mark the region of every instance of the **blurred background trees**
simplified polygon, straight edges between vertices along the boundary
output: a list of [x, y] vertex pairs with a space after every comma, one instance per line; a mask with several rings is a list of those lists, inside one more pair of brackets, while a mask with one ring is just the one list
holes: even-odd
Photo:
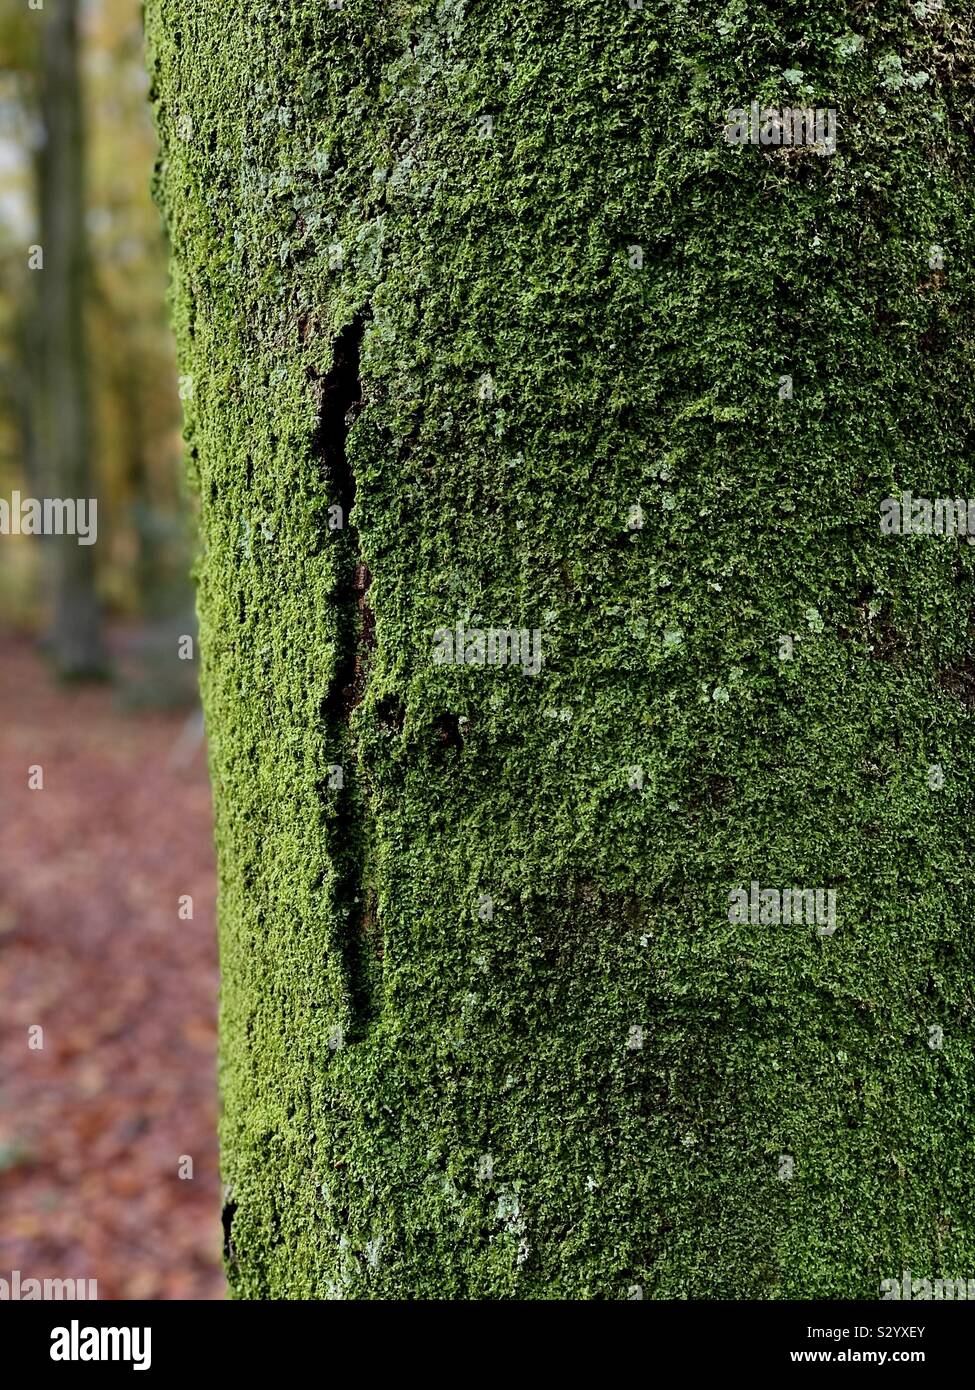
[[[156, 646], [169, 648], [173, 631], [191, 631], [190, 526], [180, 475], [180, 405], [165, 304], [165, 252], [160, 224], [148, 187], [156, 146], [147, 107], [140, 6], [133, 0], [62, 0], [40, 12], [23, 5], [6, 6], [0, 20], [0, 496], [98, 497], [98, 544], [86, 548], [70, 538], [4, 537], [0, 568], [0, 612], [8, 625], [43, 635], [57, 669], [70, 676], [100, 673], [106, 665], [100, 613], [150, 657]], [[149, 682], [159, 696], [176, 663], [160, 660]], [[43, 269], [30, 269], [31, 246], [43, 247]]]
[[[95, 496], [98, 501], [98, 544], [80, 548], [73, 538], [0, 535], [0, 996], [0, 1268], [97, 1279], [99, 1299], [220, 1298], [220, 1190], [216, 1146], [215, 1028], [217, 985], [210, 797], [196, 691], [196, 666], [179, 637], [195, 632], [189, 575], [193, 522], [181, 485], [178, 383], [165, 309], [165, 247], [149, 185], [158, 151], [148, 112], [139, 0], [4, 0], [0, 7], [0, 497]], [[52, 680], [52, 668], [74, 677], [111, 672], [112, 684]], [[44, 1026], [44, 1050], [29, 1052], [24, 1039], [37, 1021]], [[48, 775], [43, 790], [30, 790], [26, 772], [37, 765]], [[31, 247], [43, 248], [43, 269], [30, 270]]]

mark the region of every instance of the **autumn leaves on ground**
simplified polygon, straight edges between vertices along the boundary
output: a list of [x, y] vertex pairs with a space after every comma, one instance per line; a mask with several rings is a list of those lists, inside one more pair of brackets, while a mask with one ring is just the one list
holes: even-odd
[[[204, 749], [194, 715], [183, 708], [167, 712], [127, 710], [119, 684], [70, 688], [54, 683], [31, 641], [0, 635], [0, 1047], [0, 1278], [97, 1278], [99, 1299], [187, 1299], [223, 1297], [216, 1139], [215, 1033], [217, 982], [210, 799]], [[181, 896], [193, 897], [193, 920], [179, 920]], [[43, 789], [28, 789], [30, 767], [42, 768]], [[127, 640], [115, 639], [123, 663]]]

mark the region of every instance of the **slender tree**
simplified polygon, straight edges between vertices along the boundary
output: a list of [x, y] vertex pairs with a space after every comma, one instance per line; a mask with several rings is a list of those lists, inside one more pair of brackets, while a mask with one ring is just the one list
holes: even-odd
[[[89, 499], [93, 489], [84, 314], [86, 247], [84, 204], [84, 147], [79, 68], [78, 8], [75, 0], [61, 0], [37, 15], [43, 27], [39, 112], [42, 132], [39, 166], [40, 241], [44, 267], [37, 275], [36, 318], [30, 337], [36, 346], [35, 423], [40, 472], [46, 497]], [[56, 666], [64, 676], [81, 677], [102, 674], [105, 664], [96, 594], [95, 546], [79, 544], [73, 535], [44, 537], [48, 594], [52, 610], [50, 648]]]
[[833, 2], [771, 10], [670, 0], [336, 0], [147, 0], [148, 56], [161, 148], [157, 188], [169, 232], [189, 457], [201, 498], [200, 635], [220, 861], [226, 1254], [232, 1291], [243, 1298], [878, 1298], [884, 1278], [958, 1276], [975, 1269], [972, 870], [973, 550], [915, 500], [975, 496], [973, 23], [970, 5]]

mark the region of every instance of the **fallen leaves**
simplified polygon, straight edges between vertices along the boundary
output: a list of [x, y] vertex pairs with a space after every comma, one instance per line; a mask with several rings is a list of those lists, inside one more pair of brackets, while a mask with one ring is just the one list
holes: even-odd
[[[112, 688], [57, 687], [28, 641], [3, 635], [0, 650], [0, 993], [5, 1001], [0, 1030], [0, 1275], [18, 1267], [24, 1277], [96, 1277], [100, 1299], [220, 1298], [225, 1290], [220, 1260], [220, 1192], [216, 1145], [216, 956], [210, 798], [202, 744], [187, 759], [170, 756], [185, 729], [185, 713], [122, 713]], [[27, 767], [44, 766], [44, 790], [28, 791]], [[177, 918], [179, 897], [193, 896], [193, 920]], [[43, 1049], [28, 1049], [28, 1028], [43, 1027]], [[187, 1156], [192, 1159], [192, 1179], [178, 1176]]]

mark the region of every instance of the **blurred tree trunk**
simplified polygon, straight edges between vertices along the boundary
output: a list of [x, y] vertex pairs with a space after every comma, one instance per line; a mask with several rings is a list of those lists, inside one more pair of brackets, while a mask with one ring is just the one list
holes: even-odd
[[[975, 496], [973, 91], [964, 78], [972, 15], [934, 6], [694, 7], [680, 0], [488, 2], [147, 0], [148, 56], [161, 149], [157, 187], [172, 241], [174, 315], [187, 394], [185, 437], [201, 500], [200, 635], [220, 865], [224, 1222], [230, 1286], [240, 1298], [878, 1299], [881, 1279], [975, 1270], [973, 982], [973, 549], [942, 538], [882, 536], [879, 507], [888, 495]], [[796, 103], [839, 112], [839, 150], [729, 142], [729, 110]], [[755, 885], [836, 892], [836, 919], [739, 921], [735, 892]], [[537, 632], [543, 662], [491, 663], [471, 629]]]
[[14, 325], [11, 378], [10, 407], [16, 420], [22, 456], [23, 473], [27, 494], [36, 497], [43, 495], [44, 481], [40, 459], [37, 427], [38, 369], [40, 354], [34, 303], [29, 299], [17, 314]]
[[134, 352], [119, 360], [111, 375], [120, 412], [127, 466], [125, 480], [129, 519], [135, 542], [135, 552], [132, 576], [132, 588], [142, 614], [157, 617], [165, 608], [166, 600], [163, 552], [158, 533], [160, 523], [152, 490], [152, 479], [146, 449], [146, 421], [143, 403], [140, 364]]
[[[37, 272], [37, 318], [32, 335], [39, 352], [35, 409], [35, 423], [45, 497], [88, 500], [93, 494], [84, 304], [87, 255], [84, 204], [84, 141], [80, 86], [77, 0], [60, 0], [38, 16], [43, 26], [40, 107], [43, 142], [39, 155], [40, 239], [44, 256], [44, 270]], [[99, 676], [105, 667], [96, 590], [95, 545], [80, 545], [74, 536], [45, 536], [42, 542], [47, 595], [51, 610], [49, 646], [59, 673], [71, 677]]]

